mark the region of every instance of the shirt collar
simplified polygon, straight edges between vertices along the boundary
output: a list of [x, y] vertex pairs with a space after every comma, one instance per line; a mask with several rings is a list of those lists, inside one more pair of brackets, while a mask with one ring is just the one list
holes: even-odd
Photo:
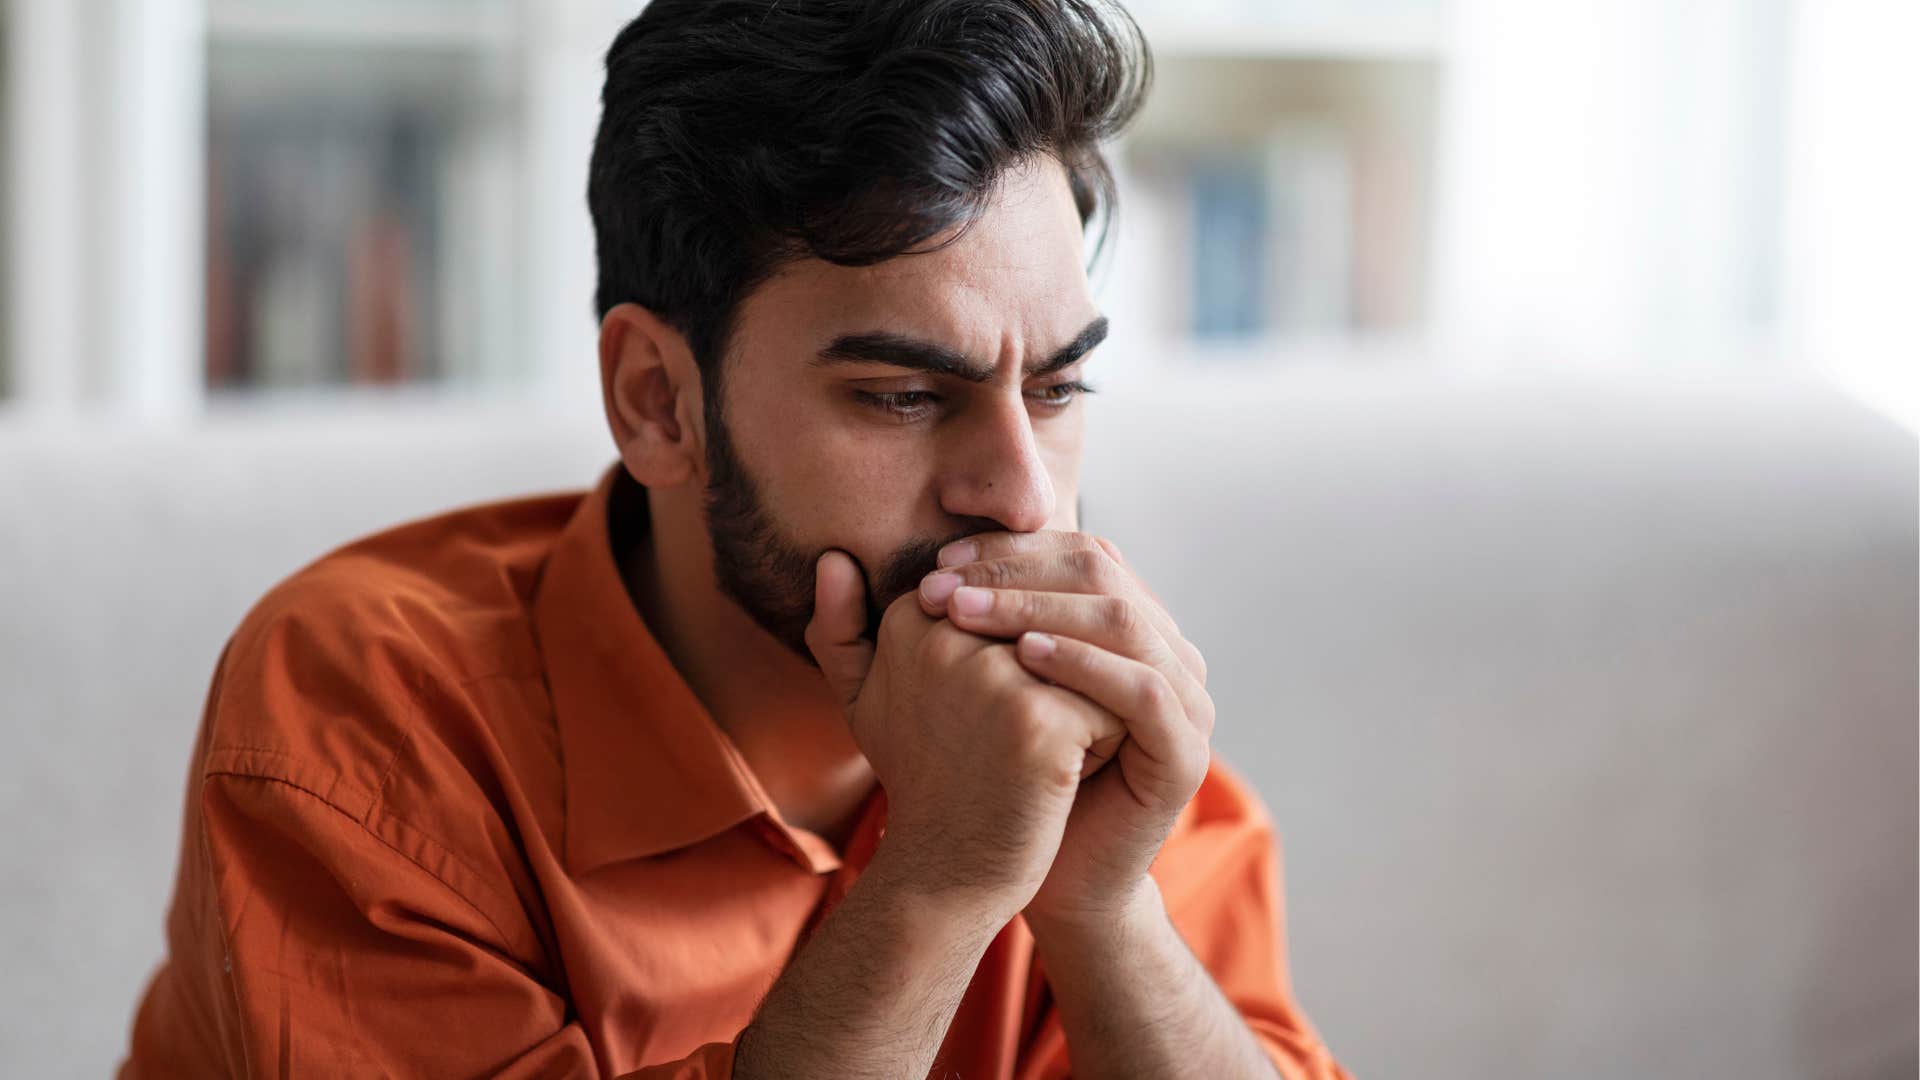
[[[743, 758], [669, 660], [633, 605], [617, 567], [612, 537], [616, 521], [622, 537], [643, 535], [648, 526], [645, 490], [616, 462], [582, 501], [549, 556], [534, 598], [533, 616], [555, 710], [564, 770], [565, 813], [564, 854], [570, 872], [583, 874], [616, 861], [658, 854], [706, 840], [758, 815], [771, 815], [770, 802]], [[828, 869], [815, 851], [806, 853], [815, 869]]]

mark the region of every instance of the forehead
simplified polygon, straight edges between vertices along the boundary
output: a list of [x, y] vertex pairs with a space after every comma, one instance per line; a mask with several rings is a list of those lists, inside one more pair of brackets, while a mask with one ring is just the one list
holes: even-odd
[[1069, 341], [1096, 315], [1085, 276], [1082, 226], [1063, 167], [1047, 158], [1006, 173], [985, 211], [945, 247], [864, 267], [845, 267], [814, 259], [793, 263], [755, 291], [741, 308], [737, 341], [820, 345], [845, 332], [880, 328], [952, 344], [985, 361], [1001, 361], [1009, 347], [1048, 351]]

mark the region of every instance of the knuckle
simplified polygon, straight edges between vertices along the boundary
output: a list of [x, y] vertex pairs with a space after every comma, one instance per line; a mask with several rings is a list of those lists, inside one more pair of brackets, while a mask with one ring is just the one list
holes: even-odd
[[1168, 732], [1168, 765], [1172, 772], [1181, 775], [1204, 773], [1209, 763], [1210, 753], [1208, 743], [1198, 732], [1187, 725], [1183, 724]]
[[1211, 768], [1211, 752], [1206, 741], [1195, 734], [1182, 737], [1177, 744], [1180, 748], [1181, 760], [1192, 780], [1192, 786], [1197, 787]]
[[1142, 617], [1130, 601], [1123, 597], [1101, 597], [1098, 612], [1101, 623], [1125, 639], [1129, 639], [1139, 631]]
[[[980, 685], [998, 687], [989, 698], [1000, 711], [1009, 713], [1016, 712], [1025, 707], [1021, 701], [1024, 689], [1032, 683], [1032, 678], [1020, 662], [1012, 646], [997, 642], [978, 648], [975, 658], [979, 666], [975, 674]], [[980, 639], [967, 635], [975, 643]]]
[[995, 588], [1006, 588], [1014, 582], [1015, 576], [1014, 568], [1005, 560], [994, 560], [973, 564], [968, 577], [971, 584]]
[[1036, 612], [1036, 601], [1031, 593], [1018, 589], [1002, 589], [995, 592], [990, 616], [1018, 622], [1030, 619]]
[[1116, 595], [1128, 595], [1137, 593], [1137, 587], [1130, 572], [1121, 564], [1101, 554], [1097, 560], [1097, 564], [1089, 575], [1099, 591]]
[[1172, 707], [1175, 701], [1175, 695], [1173, 689], [1164, 676], [1156, 670], [1148, 669], [1138, 679], [1135, 690], [1136, 695], [1142, 706], [1151, 713], [1164, 713]]
[[1094, 537], [1095, 543], [1102, 553], [1113, 562], [1122, 566], [1127, 564], [1117, 544], [1103, 537]]
[[1210, 739], [1215, 726], [1216, 716], [1216, 710], [1211, 698], [1203, 695], [1201, 703], [1194, 718], [1196, 727], [1203, 739]]
[[1004, 712], [1006, 732], [1015, 754], [1022, 760], [1032, 760], [1043, 756], [1052, 740], [1052, 725], [1044, 700], [1039, 693], [1030, 690], [1016, 694]]
[[931, 627], [920, 641], [920, 648], [926, 660], [941, 666], [950, 666], [964, 660], [970, 652], [970, 636], [943, 619]]
[[1100, 581], [1107, 572], [1106, 565], [1109, 561], [1103, 553], [1096, 548], [1083, 546], [1068, 549], [1062, 556], [1067, 569], [1074, 577], [1094, 581]]

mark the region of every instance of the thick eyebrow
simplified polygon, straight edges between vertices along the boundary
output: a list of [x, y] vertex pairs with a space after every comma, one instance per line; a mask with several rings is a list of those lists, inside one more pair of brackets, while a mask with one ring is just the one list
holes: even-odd
[[[960, 352], [940, 344], [883, 332], [865, 332], [838, 336], [821, 350], [811, 362], [821, 366], [846, 363], [866, 363], [918, 370], [954, 377], [982, 385], [993, 380], [993, 368], [978, 364]], [[1045, 376], [1070, 366], [1102, 342], [1108, 335], [1109, 319], [1099, 315], [1070, 342], [1040, 364], [1027, 366], [1023, 374], [1028, 378]]]

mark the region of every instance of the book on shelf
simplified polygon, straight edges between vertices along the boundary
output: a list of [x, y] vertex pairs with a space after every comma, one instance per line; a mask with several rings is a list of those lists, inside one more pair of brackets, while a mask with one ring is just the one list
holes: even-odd
[[297, 100], [216, 110], [209, 143], [206, 376], [209, 387], [279, 388], [405, 383], [434, 375], [439, 221], [443, 208], [436, 160], [442, 149], [441, 118], [405, 101], [381, 107]]
[[1338, 129], [1323, 124], [1281, 125], [1257, 140], [1156, 148], [1147, 154], [1148, 195], [1161, 204], [1156, 210], [1173, 224], [1164, 270], [1174, 276], [1171, 314], [1181, 335], [1205, 342], [1249, 341], [1338, 332], [1351, 326], [1354, 316], [1354, 177], [1346, 139]]

